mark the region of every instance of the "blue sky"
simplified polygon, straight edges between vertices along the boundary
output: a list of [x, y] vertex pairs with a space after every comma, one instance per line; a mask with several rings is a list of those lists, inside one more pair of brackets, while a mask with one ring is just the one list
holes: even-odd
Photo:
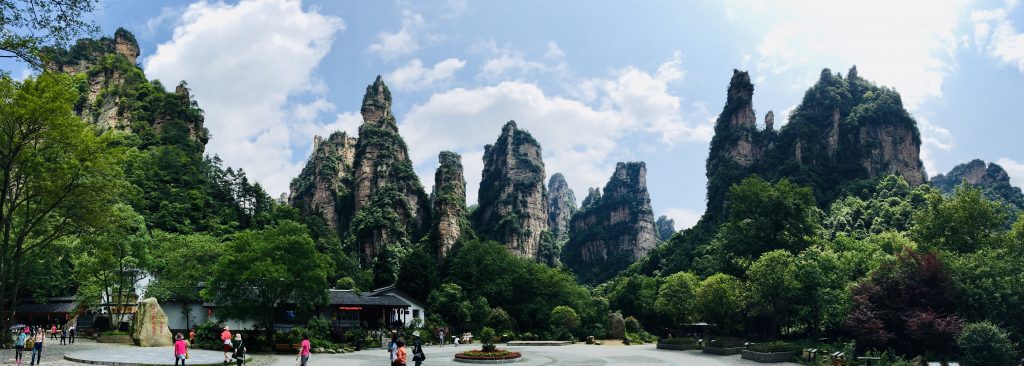
[[1019, 106], [1024, 97], [1024, 7], [1016, 1], [870, 1], [836, 2], [804, 1], [751, 2], [743, 1], [447, 1], [425, 2], [272, 0], [213, 2], [135, 1], [104, 0], [93, 18], [109, 36], [119, 25], [135, 33], [142, 49], [141, 63], [148, 75], [170, 85], [186, 79], [207, 116], [206, 123], [213, 137], [206, 150], [220, 155], [228, 165], [242, 168], [275, 196], [285, 191], [308, 157], [313, 135], [338, 130], [357, 131], [362, 93], [378, 73], [384, 76], [394, 95], [394, 109], [418, 173], [429, 192], [439, 150], [452, 150], [463, 154], [470, 202], [475, 202], [483, 145], [495, 141], [504, 122], [512, 119], [535, 135], [542, 146], [548, 175], [562, 171], [580, 200], [590, 186], [603, 186], [618, 161], [643, 160], [648, 166], [648, 185], [656, 214], [668, 214], [681, 228], [693, 224], [704, 209], [704, 166], [714, 118], [721, 109], [733, 67], [750, 71], [756, 86], [754, 101], [759, 118], [772, 109], [780, 125], [824, 67], [844, 72], [855, 63], [862, 77], [897, 89], [919, 123], [925, 143], [921, 152], [930, 177], [973, 158], [1002, 163], [1018, 186], [1024, 182], [1024, 151], [1017, 142], [1024, 133]]

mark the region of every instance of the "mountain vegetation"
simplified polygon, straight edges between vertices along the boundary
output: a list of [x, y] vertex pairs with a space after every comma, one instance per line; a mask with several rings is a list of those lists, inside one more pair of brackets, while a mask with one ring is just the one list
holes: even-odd
[[[209, 138], [204, 114], [183, 81], [170, 91], [135, 64], [140, 51], [133, 35], [121, 29], [111, 37], [81, 40], [69, 47], [40, 48], [41, 73], [20, 81], [0, 76], [0, 297], [8, 326], [19, 301], [74, 294], [82, 304], [113, 307], [140, 297], [213, 301], [223, 306], [217, 316], [254, 319], [270, 342], [279, 304], [288, 301], [304, 317], [325, 302], [326, 288], [369, 289], [393, 285], [428, 306], [426, 322], [411, 325], [423, 331], [447, 327], [459, 332], [484, 330], [519, 339], [576, 339], [607, 336], [608, 318], [619, 319], [630, 341], [691, 333], [699, 323], [715, 338], [740, 337], [751, 341], [832, 339], [831, 348], [911, 357], [925, 355], [990, 363], [1011, 360], [1024, 340], [1024, 226], [1020, 193], [1000, 166], [974, 160], [926, 183], [917, 126], [896, 91], [859, 78], [855, 67], [844, 76], [825, 69], [778, 131], [770, 111], [760, 129], [752, 105], [753, 85], [747, 72], [734, 72], [707, 156], [707, 210], [697, 225], [677, 232], [671, 219], [654, 217], [643, 162], [619, 163], [604, 188], [592, 188], [579, 207], [564, 175], [554, 173], [546, 186], [541, 142], [511, 121], [503, 126], [495, 143], [484, 148], [479, 204], [467, 207], [463, 157], [453, 152], [440, 152], [430, 196], [415, 172], [392, 109], [391, 93], [380, 76], [367, 86], [361, 106], [363, 122], [356, 136], [340, 133], [315, 138], [310, 158], [283, 201], [272, 200], [259, 184], [204, 151]], [[145, 294], [133, 293], [149, 277]]]

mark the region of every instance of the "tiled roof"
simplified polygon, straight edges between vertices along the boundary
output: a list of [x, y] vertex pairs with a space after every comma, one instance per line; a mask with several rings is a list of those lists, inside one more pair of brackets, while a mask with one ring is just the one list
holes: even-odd
[[333, 289], [329, 291], [329, 300], [331, 305], [367, 305], [386, 306], [407, 307], [411, 305], [394, 296], [390, 295], [372, 296], [368, 293], [363, 293], [357, 294], [350, 290], [335, 290]]
[[72, 313], [77, 307], [77, 303], [71, 302], [54, 302], [52, 303], [45, 303], [41, 304], [35, 303], [23, 304], [16, 306], [16, 313]]

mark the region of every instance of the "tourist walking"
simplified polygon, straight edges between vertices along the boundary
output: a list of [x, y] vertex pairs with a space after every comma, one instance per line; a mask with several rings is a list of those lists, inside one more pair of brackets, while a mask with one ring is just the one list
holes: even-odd
[[185, 341], [183, 336], [180, 332], [175, 335], [174, 350], [175, 366], [177, 366], [180, 361], [181, 366], [185, 366], [185, 363], [188, 357], [188, 346]]
[[425, 359], [425, 355], [422, 348], [422, 343], [419, 331], [414, 331], [413, 334], [414, 338], [413, 345], [413, 360], [416, 366], [420, 366]]
[[57, 326], [55, 325], [51, 325], [50, 335], [51, 333], [50, 339], [52, 340], [56, 340], [57, 338]]
[[190, 331], [188, 336], [188, 340], [190, 345], [194, 345], [195, 343], [195, 336], [196, 338], [195, 328], [193, 327]]
[[77, 333], [76, 332], [76, 326], [71, 326], [69, 330], [69, 344], [74, 344]]
[[231, 340], [232, 336], [230, 332], [229, 327], [225, 325], [222, 332], [220, 337], [222, 341], [223, 347], [224, 360], [223, 363], [227, 365], [230, 361], [230, 355], [233, 351]]
[[310, 356], [311, 352], [311, 345], [308, 336], [304, 336], [302, 342], [300, 343], [300, 347], [298, 357], [300, 360], [300, 366], [306, 366]]
[[392, 362], [392, 366], [406, 366], [407, 362], [407, 353], [404, 340], [399, 339], [395, 342], [396, 346], [395, 358]]
[[60, 345], [66, 345], [67, 331], [66, 327], [61, 329], [60, 340]]
[[390, 342], [388, 344], [389, 358], [391, 363], [393, 364], [396, 358], [397, 345], [398, 335], [397, 331], [393, 330], [392, 329], [391, 334]]
[[43, 351], [44, 345], [44, 341], [46, 340], [45, 331], [41, 328], [35, 333], [34, 340], [30, 362], [30, 365], [34, 365], [41, 364], [41, 355]]
[[443, 346], [444, 342], [444, 331], [439, 329], [437, 334], [438, 340], [438, 344], [439, 346]]
[[245, 359], [246, 349], [242, 339], [242, 333], [236, 333], [233, 344], [234, 351], [233, 352], [233, 358], [236, 360], [237, 366], [242, 366]]
[[23, 357], [23, 352], [26, 345], [26, 341], [30, 338], [28, 328], [26, 328], [20, 332], [15, 342], [15, 365], [21, 365]]

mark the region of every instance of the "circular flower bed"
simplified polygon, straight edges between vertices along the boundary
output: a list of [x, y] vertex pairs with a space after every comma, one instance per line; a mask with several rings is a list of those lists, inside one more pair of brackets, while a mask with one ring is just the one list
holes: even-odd
[[477, 350], [462, 352], [455, 354], [455, 359], [472, 360], [510, 360], [522, 357], [521, 353], [504, 350], [487, 351], [481, 351]]

